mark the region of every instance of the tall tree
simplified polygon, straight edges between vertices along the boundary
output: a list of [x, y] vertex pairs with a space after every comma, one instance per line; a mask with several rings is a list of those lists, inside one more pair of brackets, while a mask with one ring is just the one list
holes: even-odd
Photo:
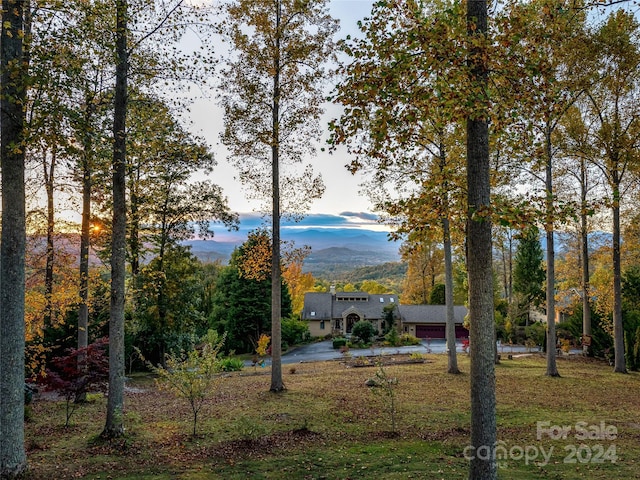
[[[119, 436], [123, 434], [124, 378], [124, 326], [127, 207], [126, 196], [127, 156], [126, 152], [127, 116], [129, 93], [128, 83], [131, 63], [141, 58], [140, 50], [148, 39], [164, 34], [163, 42], [157, 42], [143, 53], [151, 51], [155, 53], [150, 63], [137, 64], [138, 69], [135, 73], [146, 78], [157, 78], [163, 72], [163, 68], [177, 67], [169, 53], [162, 55], [157, 52], [163, 48], [170, 52], [184, 30], [184, 18], [180, 16], [184, 0], [160, 1], [148, 0], [131, 4], [139, 9], [131, 12], [128, 0], [115, 0], [115, 77], [113, 127], [112, 202], [111, 283], [110, 349], [110, 370], [106, 425], [102, 435], [108, 437]], [[163, 61], [169, 60], [169, 65]]]
[[27, 72], [28, 64], [25, 56], [24, 39], [29, 34], [25, 30], [25, 17], [29, 11], [29, 1], [15, 0], [3, 0], [2, 5], [0, 49], [0, 158], [2, 193], [2, 224], [0, 252], [0, 439], [0, 477], [18, 477], [26, 468], [26, 456], [24, 444], [24, 366], [25, 339], [24, 322], [25, 281], [25, 249], [26, 239], [25, 216], [25, 149], [24, 140], [25, 118], [24, 110], [28, 83]]
[[[324, 70], [323, 65], [333, 54], [333, 37], [338, 23], [328, 15], [326, 0], [238, 0], [230, 3], [226, 9], [227, 18], [223, 28], [235, 53], [228, 62], [222, 83], [225, 129], [221, 137], [240, 173], [240, 180], [251, 188], [254, 196], [271, 199], [272, 239], [271, 284], [272, 332], [272, 373], [270, 390], [276, 392], [283, 390], [281, 359], [281, 311], [280, 222], [282, 213], [303, 212], [311, 200], [320, 196], [325, 188], [308, 166], [300, 175], [285, 174], [284, 165], [301, 162], [304, 153], [313, 153], [313, 141], [319, 137], [319, 116], [322, 111]], [[288, 205], [281, 204], [288, 199]]]
[[563, 128], [562, 132], [565, 154], [569, 160], [567, 164], [565, 177], [569, 179], [573, 187], [563, 189], [576, 191], [579, 198], [579, 255], [581, 279], [579, 283], [583, 315], [583, 352], [587, 355], [591, 354], [589, 342], [592, 332], [591, 309], [592, 309], [590, 281], [589, 235], [592, 230], [594, 223], [591, 219], [599, 207], [599, 202], [594, 200], [594, 195], [598, 193], [601, 186], [593, 160], [597, 154], [591, 141], [594, 137], [592, 129], [595, 125], [586, 123], [585, 112], [589, 105], [588, 96], [579, 101], [568, 111], [563, 120]]
[[[510, 39], [509, 53], [513, 68], [518, 72], [513, 85], [515, 103], [520, 110], [522, 120], [518, 129], [523, 135], [518, 136], [520, 155], [519, 162], [530, 166], [529, 175], [540, 182], [536, 199], [540, 205], [538, 215], [543, 219], [546, 238], [546, 315], [547, 337], [547, 376], [559, 376], [556, 359], [555, 257], [554, 235], [557, 224], [563, 220], [563, 210], [559, 202], [555, 184], [558, 156], [558, 131], [563, 117], [583, 91], [586, 77], [584, 63], [575, 53], [583, 40], [583, 26], [586, 16], [582, 11], [573, 9], [584, 4], [560, 0], [534, 0], [527, 3], [515, 3], [510, 6], [510, 18], [509, 27], [505, 29], [505, 40]], [[526, 28], [527, 35], [521, 35]], [[525, 182], [530, 183], [530, 176]], [[522, 37], [522, 41], [514, 40]]]
[[[338, 87], [335, 99], [345, 106], [343, 116], [332, 124], [332, 143], [346, 143], [356, 158], [349, 167], [353, 171], [371, 172], [373, 178], [368, 189], [377, 209], [387, 213], [390, 222], [399, 225], [397, 235], [407, 235], [411, 240], [425, 241], [433, 239], [429, 229], [436, 229], [443, 246], [447, 309], [448, 372], [458, 373], [453, 312], [452, 224], [460, 219], [464, 197], [460, 117], [456, 102], [451, 102], [449, 96], [457, 95], [451, 88], [460, 72], [459, 50], [463, 25], [458, 5], [436, 2], [422, 3], [409, 0], [397, 2], [379, 2], [374, 5], [371, 16], [359, 25], [364, 37], [344, 42], [343, 49], [352, 59], [341, 68], [346, 77]], [[390, 19], [396, 28], [388, 29]]]
[[127, 82], [129, 62], [128, 37], [128, 0], [116, 0], [116, 77], [114, 101], [112, 180], [113, 204], [111, 254], [111, 297], [109, 328], [109, 383], [106, 422], [102, 435], [108, 438], [124, 435], [124, 382], [125, 370], [124, 347], [126, 235], [127, 212], [126, 197], [126, 127], [127, 105]]
[[598, 79], [588, 93], [590, 104], [588, 111], [589, 121], [595, 124], [593, 143], [598, 153], [596, 164], [606, 180], [610, 192], [608, 200], [612, 213], [613, 326], [615, 355], [614, 372], [626, 373], [621, 287], [622, 272], [621, 263], [621, 228], [620, 213], [625, 191], [628, 187], [628, 173], [635, 174], [640, 170], [640, 158], [637, 147], [640, 140], [640, 120], [637, 99], [640, 92], [640, 25], [632, 13], [620, 10], [611, 13], [607, 19], [593, 34], [592, 45]]
[[495, 380], [495, 334], [493, 294], [492, 246], [490, 212], [489, 141], [489, 100], [486, 95], [489, 77], [487, 40], [488, 28], [487, 0], [467, 1], [469, 79], [471, 86], [471, 100], [473, 107], [467, 118], [467, 179], [468, 195], [467, 232], [467, 258], [469, 290], [470, 344], [471, 444], [475, 452], [470, 461], [468, 480], [497, 480], [497, 466], [494, 452], [497, 438]]

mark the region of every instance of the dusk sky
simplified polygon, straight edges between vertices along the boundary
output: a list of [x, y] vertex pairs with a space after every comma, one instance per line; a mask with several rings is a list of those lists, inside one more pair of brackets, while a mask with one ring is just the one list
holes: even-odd
[[[357, 229], [381, 231], [389, 231], [388, 227], [378, 224], [376, 214], [365, 212], [355, 212], [345, 211], [337, 213], [310, 213], [301, 220], [297, 222], [285, 219], [281, 221], [281, 230], [286, 237], [286, 231], [292, 231], [298, 229]], [[229, 232], [222, 224], [213, 224], [212, 228], [215, 233], [216, 240], [235, 240], [239, 239], [243, 241], [249, 231], [254, 230], [268, 222], [266, 226], [270, 226], [270, 218], [265, 218], [261, 214], [254, 212], [249, 213], [241, 213], [240, 218], [240, 230], [236, 232]]]

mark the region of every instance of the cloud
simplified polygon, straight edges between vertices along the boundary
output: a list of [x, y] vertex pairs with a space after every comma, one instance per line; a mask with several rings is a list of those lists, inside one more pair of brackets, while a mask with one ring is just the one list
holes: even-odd
[[[365, 212], [343, 212], [339, 214], [312, 213], [307, 215], [298, 222], [283, 219], [281, 226], [283, 233], [287, 231], [295, 232], [294, 231], [318, 229], [326, 230], [333, 229], [350, 229], [359, 230], [390, 231], [387, 226], [379, 224], [377, 215]], [[227, 239], [233, 237], [245, 237], [249, 231], [262, 227], [270, 228], [271, 224], [271, 218], [258, 213], [253, 212], [249, 213], [241, 213], [239, 231], [230, 233], [221, 225], [211, 225], [218, 239]]]
[[346, 217], [352, 217], [371, 222], [377, 222], [379, 217], [375, 214], [367, 212], [356, 212], [344, 211], [346, 212], [341, 212], [340, 215]]

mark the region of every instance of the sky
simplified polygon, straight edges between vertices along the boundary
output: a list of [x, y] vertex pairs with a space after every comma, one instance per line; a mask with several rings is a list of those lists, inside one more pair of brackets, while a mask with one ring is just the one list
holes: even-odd
[[[376, 224], [376, 216], [371, 213], [371, 205], [368, 198], [360, 194], [360, 184], [365, 179], [360, 175], [351, 175], [344, 166], [352, 160], [344, 147], [342, 147], [332, 154], [318, 150], [316, 157], [308, 160], [314, 165], [315, 172], [322, 175], [326, 188], [323, 198], [315, 200], [303, 225], [308, 226], [348, 226], [357, 228], [378, 229], [383, 227]], [[219, 137], [223, 127], [223, 112], [216, 102], [215, 98], [198, 98], [190, 107], [190, 115], [188, 119], [193, 122], [192, 131], [204, 137], [211, 146], [218, 164], [209, 178], [223, 188], [224, 194], [228, 199], [231, 210], [243, 214], [247, 214], [259, 210], [261, 206], [260, 202], [247, 199], [245, 189], [236, 178], [236, 170], [227, 160], [227, 150], [220, 144]], [[329, 5], [331, 15], [340, 20], [340, 29], [334, 38], [337, 40], [358, 33], [357, 22], [370, 14], [372, 0], [330, 0]], [[319, 146], [324, 146], [328, 133], [327, 125], [330, 120], [339, 116], [340, 110], [338, 106], [327, 104], [321, 121], [325, 134]], [[242, 215], [247, 220], [253, 215]], [[332, 87], [328, 83], [327, 91]]]

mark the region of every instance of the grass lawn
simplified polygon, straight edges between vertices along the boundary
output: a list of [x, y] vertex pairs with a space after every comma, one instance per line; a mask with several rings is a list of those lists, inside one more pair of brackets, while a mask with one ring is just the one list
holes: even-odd
[[[462, 375], [446, 375], [446, 355], [430, 355], [423, 364], [390, 365], [385, 368], [387, 375], [396, 378], [397, 427], [394, 433], [387, 401], [364, 384], [375, 375], [376, 367], [350, 368], [337, 361], [282, 366], [287, 390], [280, 394], [269, 393], [270, 375], [269, 369], [251, 368], [225, 376], [199, 415], [198, 436], [191, 437], [191, 413], [186, 401], [159, 391], [149, 376], [134, 376], [128, 383], [125, 418], [127, 436], [107, 444], [97, 438], [104, 425], [106, 402], [101, 396], [80, 407], [71, 420], [71, 426], [64, 429], [64, 402], [38, 398], [30, 407], [31, 418], [26, 425], [26, 445], [30, 468], [28, 479], [225, 479], [466, 479], [470, 416], [468, 357], [462, 353], [459, 358]], [[545, 377], [545, 359], [534, 355], [506, 360], [496, 367], [498, 404], [499, 474], [501, 479], [640, 479], [640, 373], [614, 374], [609, 366], [595, 360], [576, 358], [557, 360], [561, 378]]]

